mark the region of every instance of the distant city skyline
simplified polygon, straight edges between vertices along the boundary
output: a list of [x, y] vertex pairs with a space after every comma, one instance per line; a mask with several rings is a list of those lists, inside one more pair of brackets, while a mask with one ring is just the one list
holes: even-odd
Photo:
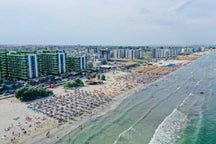
[[124, 46], [129, 45], [133, 46], [150, 45], [183, 45], [206, 44], [215, 44], [216, 33], [214, 31], [216, 28], [216, 18], [215, 13], [216, 1], [210, 0], [205, 1], [201, 0], [155, 0], [151, 1], [145, 0], [117, 0], [94, 0], [90, 1], [80, 0], [48, 0], [44, 1], [40, 0], [10, 0], [6, 1], [0, 0], [1, 3], [0, 8], [0, 44], [35, 44], [50, 45], [48, 44], [59, 45], [115, 45], [120, 45]]

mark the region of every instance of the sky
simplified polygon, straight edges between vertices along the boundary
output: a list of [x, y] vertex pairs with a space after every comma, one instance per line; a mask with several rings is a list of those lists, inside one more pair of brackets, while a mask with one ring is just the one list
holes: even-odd
[[0, 0], [0, 44], [59, 44], [72, 45], [76, 44], [87, 45], [180, 45], [203, 44], [215, 44], [216, 34], [216, 1], [214, 0]]

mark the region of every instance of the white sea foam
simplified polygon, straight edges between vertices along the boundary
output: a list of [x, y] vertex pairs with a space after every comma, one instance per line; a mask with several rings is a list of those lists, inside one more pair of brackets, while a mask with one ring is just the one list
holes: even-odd
[[[196, 113], [200, 116], [200, 120], [202, 115], [201, 111], [203, 103], [205, 99], [206, 98], [202, 95], [195, 95], [192, 93], [190, 93], [182, 102], [178, 107], [179, 108], [174, 109], [172, 113], [164, 119], [164, 121], [159, 125], [154, 134], [149, 144], [171, 144], [176, 143], [176, 140], [180, 139], [183, 131], [186, 127], [188, 123], [191, 118], [189, 114], [189, 112]], [[199, 81], [194, 85], [196, 86], [200, 84], [200, 81]], [[198, 131], [194, 134], [197, 135]]]
[[154, 134], [149, 144], [170, 144], [175, 143], [176, 138], [176, 133], [178, 133], [182, 131], [186, 126], [188, 120], [186, 115], [180, 111], [176, 109], [174, 109], [172, 113], [164, 119], [164, 121], [159, 125]]
[[[177, 109], [177, 108], [173, 110], [171, 114], [166, 117], [163, 122], [159, 125], [154, 134], [149, 144], [171, 144], [175, 143], [176, 140], [181, 137], [175, 134], [182, 132], [181, 131], [185, 129], [188, 121], [188, 119], [187, 115]], [[183, 101], [179, 106], [178, 108], [182, 108], [186, 103], [193, 95], [191, 92]]]

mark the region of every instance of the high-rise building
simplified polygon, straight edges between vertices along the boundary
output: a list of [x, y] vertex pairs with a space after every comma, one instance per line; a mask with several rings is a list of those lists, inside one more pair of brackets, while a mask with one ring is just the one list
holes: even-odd
[[113, 52], [112, 58], [113, 57], [114, 58], [118, 58], [118, 49], [114, 49]]
[[0, 80], [5, 79], [6, 78], [8, 74], [7, 63], [7, 54], [6, 50], [2, 50], [4, 51], [0, 51]]
[[12, 51], [7, 54], [7, 77], [11, 79], [21, 79], [26, 80], [30, 78], [35, 78], [39, 76], [38, 65], [38, 58], [36, 54], [31, 54], [19, 52], [13, 51]]
[[113, 58], [124, 59], [139, 59], [144, 58], [144, 51], [140, 49], [117, 49], [113, 50]]
[[35, 51], [31, 51], [25, 50], [27, 51], [21, 50], [23, 51], [17, 50], [19, 51], [8, 51], [10, 52], [2, 51], [0, 53], [0, 73], [1, 78], [6, 79], [21, 79], [25, 80], [38, 77], [44, 75], [48, 75], [48, 74], [52, 75], [56, 75], [67, 72], [66, 71], [66, 55], [64, 51], [60, 50], [49, 50]]
[[49, 75], [58, 75], [64, 73], [68, 71], [69, 72], [73, 71], [80, 72], [87, 69], [87, 57], [86, 55], [74, 57], [73, 56], [69, 56], [67, 57], [66, 53], [62, 50], [49, 50], [29, 51], [25, 51], [21, 50], [23, 51], [0, 51], [0, 78], [3, 79], [18, 79], [27, 80], [32, 78], [36, 78], [40, 76]]
[[101, 49], [100, 52], [100, 59], [103, 60], [107, 61], [110, 60], [111, 56], [110, 51], [109, 49]]
[[178, 49], [179, 48], [170, 47], [172, 48], [166, 48], [160, 47], [162, 48], [154, 48], [152, 52], [153, 56], [153, 58], [162, 58], [175, 57], [179, 54]]
[[66, 72], [66, 53], [62, 50], [42, 50], [37, 52], [39, 59], [39, 67], [41, 75], [58, 75]]
[[126, 49], [118, 49], [118, 57], [116, 58], [125, 58], [126, 54]]
[[75, 56], [77, 57], [73, 56], [67, 56], [67, 71], [70, 72], [74, 71], [76, 72], [80, 72], [87, 69], [87, 57], [85, 56]]

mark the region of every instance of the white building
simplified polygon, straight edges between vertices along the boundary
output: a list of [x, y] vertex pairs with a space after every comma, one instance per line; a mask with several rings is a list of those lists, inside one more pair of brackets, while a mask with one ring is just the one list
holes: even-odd
[[165, 58], [170, 56], [170, 49], [164, 48], [156, 48], [154, 49], [153, 50], [153, 58]]
[[113, 51], [113, 58], [126, 59], [139, 59], [144, 58], [144, 52], [143, 50], [131, 49], [116, 49], [114, 50]]

